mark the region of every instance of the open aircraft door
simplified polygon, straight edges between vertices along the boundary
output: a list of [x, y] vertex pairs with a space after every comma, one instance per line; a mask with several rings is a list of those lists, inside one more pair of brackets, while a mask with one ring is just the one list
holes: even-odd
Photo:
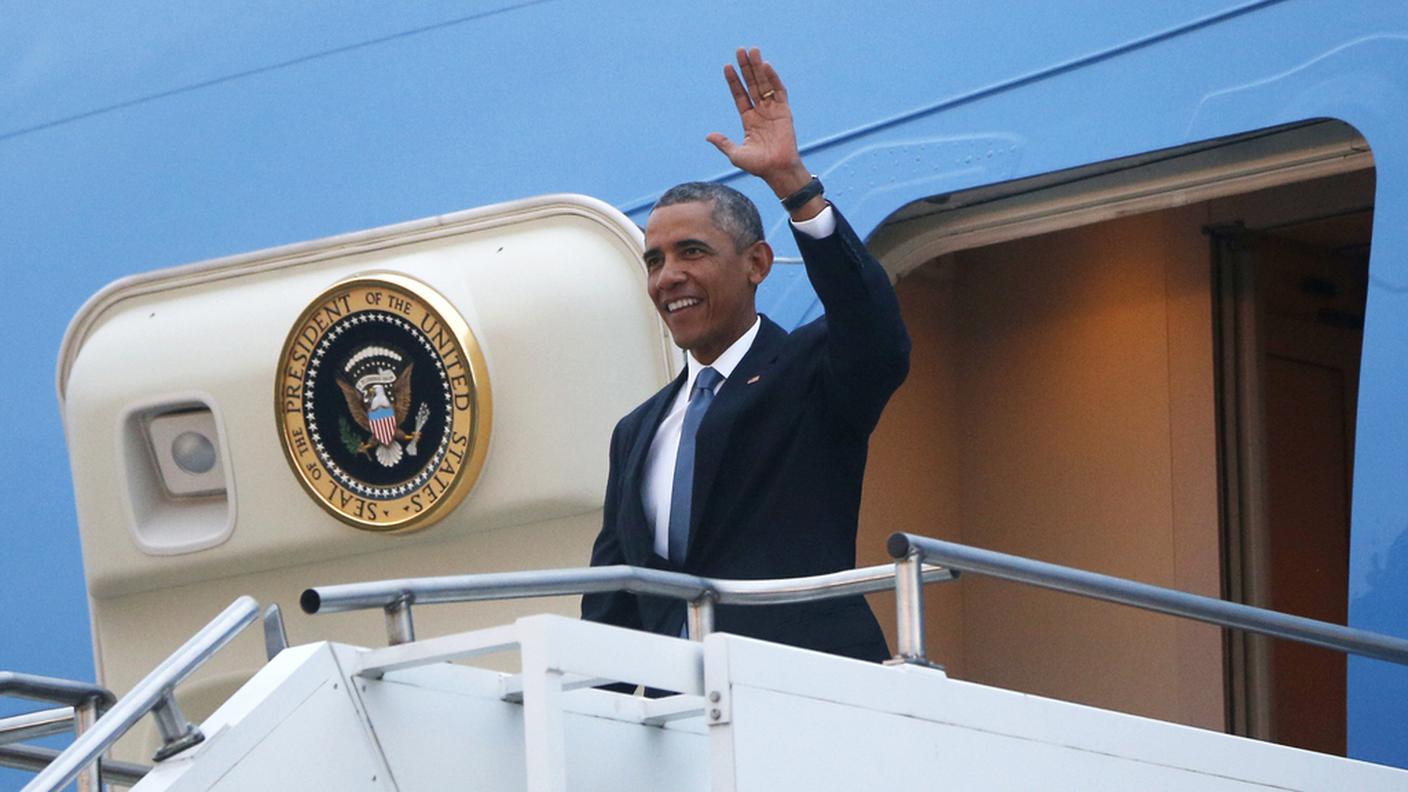
[[[613, 207], [583, 196], [555, 194], [141, 275], [115, 282], [90, 299], [73, 320], [60, 352], [58, 391], [72, 462], [99, 681], [122, 692], [234, 597], [246, 593], [283, 606], [294, 643], [328, 637], [369, 646], [385, 641], [381, 621], [352, 613], [309, 622], [294, 606], [303, 587], [357, 580], [583, 565], [598, 527], [609, 440], [615, 421], [673, 377], [682, 361], [646, 295], [641, 231]], [[265, 648], [251, 631], [181, 689], [183, 707], [198, 720], [265, 662]], [[576, 612], [576, 598], [426, 609], [421, 628], [426, 635], [504, 623], [530, 611]], [[139, 745], [118, 752], [144, 758]]]

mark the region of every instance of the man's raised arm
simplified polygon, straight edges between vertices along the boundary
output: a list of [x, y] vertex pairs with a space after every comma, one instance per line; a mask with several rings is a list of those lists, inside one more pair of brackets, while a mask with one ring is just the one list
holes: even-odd
[[897, 298], [885, 272], [836, 209], [820, 196], [820, 185], [801, 161], [787, 90], [772, 65], [755, 49], [737, 51], [738, 71], [731, 64], [724, 67], [725, 77], [743, 126], [744, 140], [739, 145], [717, 131], [707, 137], [735, 166], [764, 180], [787, 208], [810, 281], [826, 311], [828, 329], [826, 383], [829, 402], [863, 435], [872, 431], [887, 400], [908, 373], [910, 341], [901, 318]]

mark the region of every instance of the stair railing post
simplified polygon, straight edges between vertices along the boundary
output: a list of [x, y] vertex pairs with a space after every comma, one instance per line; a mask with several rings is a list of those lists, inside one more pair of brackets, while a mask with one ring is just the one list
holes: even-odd
[[159, 762], [203, 741], [205, 736], [196, 725], [189, 721], [179, 707], [172, 689], [168, 689], [163, 692], [161, 699], [151, 710], [156, 722], [163, 741], [162, 746], [153, 754], [153, 760]]
[[385, 622], [389, 645], [398, 645], [416, 641], [411, 607], [414, 600], [413, 596], [409, 594], [403, 594], [384, 608]]
[[895, 590], [896, 594], [898, 643], [896, 656], [892, 662], [897, 663], [929, 665], [925, 654], [923, 578], [923, 553], [915, 547], [903, 557], [896, 560]]
[[[75, 739], [93, 727], [100, 715], [101, 699], [94, 697], [75, 704], [73, 718]], [[90, 764], [81, 770], [75, 780], [78, 792], [102, 792], [102, 757], [100, 756]]]
[[701, 641], [714, 630], [714, 596], [712, 592], [706, 591], [697, 598], [687, 603], [687, 622], [688, 637], [694, 641]]
[[288, 647], [288, 638], [279, 604], [275, 603], [269, 605], [263, 616], [263, 628], [267, 659], [272, 660], [282, 651]]
[[206, 737], [195, 724], [186, 719], [186, 715], [176, 703], [176, 691], [169, 690], [162, 693], [162, 699], [152, 707], [152, 715], [156, 720], [156, 728], [162, 736], [162, 748], [156, 748], [156, 753], [152, 755], [152, 761], [163, 761], [180, 753], [193, 745], [201, 743]]

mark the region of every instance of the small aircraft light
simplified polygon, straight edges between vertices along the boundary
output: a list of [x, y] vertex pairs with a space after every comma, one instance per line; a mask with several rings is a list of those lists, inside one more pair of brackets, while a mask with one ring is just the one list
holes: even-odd
[[225, 478], [216, 444], [218, 434], [211, 410], [199, 408], [162, 414], [152, 417], [147, 426], [148, 437], [163, 484], [170, 495], [179, 497], [218, 494], [225, 490]]
[[208, 437], [197, 432], [187, 431], [178, 435], [172, 443], [171, 452], [173, 459], [178, 467], [187, 472], [196, 475], [209, 472], [217, 462], [214, 445]]

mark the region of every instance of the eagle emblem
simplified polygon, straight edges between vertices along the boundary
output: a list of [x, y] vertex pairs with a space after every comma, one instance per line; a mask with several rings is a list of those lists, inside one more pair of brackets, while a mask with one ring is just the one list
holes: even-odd
[[412, 401], [412, 374], [415, 361], [406, 361], [403, 353], [385, 346], [371, 345], [361, 348], [349, 357], [336, 381], [345, 398], [348, 411], [358, 427], [372, 435], [367, 438], [357, 438], [344, 423], [343, 439], [353, 453], [372, 456], [385, 467], [393, 467], [406, 456], [415, 456], [422, 429], [430, 414], [430, 407], [422, 401], [413, 430], [408, 433], [402, 427], [410, 413]]

